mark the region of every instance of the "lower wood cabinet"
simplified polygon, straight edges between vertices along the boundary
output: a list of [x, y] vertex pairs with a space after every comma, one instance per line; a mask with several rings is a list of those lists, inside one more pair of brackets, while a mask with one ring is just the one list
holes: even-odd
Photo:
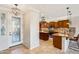
[[62, 49], [62, 37], [60, 36], [53, 36], [53, 43], [54, 47], [59, 48], [57, 49]]
[[47, 33], [40, 32], [39, 36], [41, 37], [39, 38], [45, 41], [47, 41], [49, 38], [49, 34]]

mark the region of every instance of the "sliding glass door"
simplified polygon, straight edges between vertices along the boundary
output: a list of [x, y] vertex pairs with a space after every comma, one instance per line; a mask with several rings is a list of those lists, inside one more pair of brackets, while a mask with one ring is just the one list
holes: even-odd
[[12, 17], [10, 23], [11, 21], [10, 25], [11, 29], [10, 27], [9, 37], [10, 35], [11, 44], [9, 45], [14, 46], [20, 44], [22, 42], [21, 37], [21, 18], [19, 17]]

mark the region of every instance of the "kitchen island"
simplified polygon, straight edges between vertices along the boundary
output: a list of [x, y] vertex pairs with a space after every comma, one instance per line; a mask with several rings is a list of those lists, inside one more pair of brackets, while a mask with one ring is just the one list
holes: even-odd
[[63, 52], [66, 52], [68, 48], [69, 44], [69, 42], [68, 35], [58, 33], [54, 33], [56, 34], [53, 34], [53, 45], [54, 47], [59, 49]]

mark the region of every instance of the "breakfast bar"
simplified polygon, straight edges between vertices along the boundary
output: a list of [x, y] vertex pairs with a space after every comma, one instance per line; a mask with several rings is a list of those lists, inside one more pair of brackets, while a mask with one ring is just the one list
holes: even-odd
[[66, 52], [68, 47], [69, 43], [68, 35], [58, 33], [54, 33], [56, 34], [53, 34], [53, 45], [54, 47], [59, 49], [63, 52]]

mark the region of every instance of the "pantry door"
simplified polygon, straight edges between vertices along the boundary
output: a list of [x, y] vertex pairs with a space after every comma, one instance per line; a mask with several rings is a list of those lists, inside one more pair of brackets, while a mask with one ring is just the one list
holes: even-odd
[[10, 42], [10, 47], [13, 46], [18, 45], [22, 43], [22, 32], [21, 28], [22, 30], [21, 23], [22, 25], [21, 18], [22, 17], [12, 16], [10, 20], [10, 25], [9, 30], [10, 30], [9, 34]]

